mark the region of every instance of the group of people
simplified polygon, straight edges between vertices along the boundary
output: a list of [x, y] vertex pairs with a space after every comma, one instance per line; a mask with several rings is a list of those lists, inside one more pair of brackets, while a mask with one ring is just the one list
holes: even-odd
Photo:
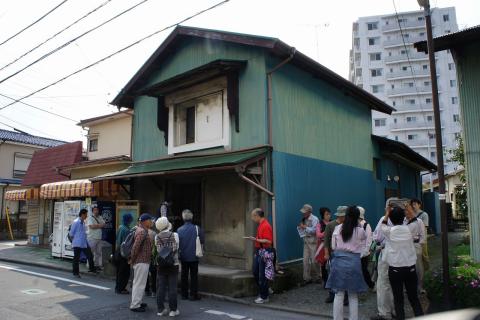
[[[428, 253], [426, 244], [428, 223], [428, 214], [421, 209], [422, 202], [416, 198], [407, 203], [388, 203], [385, 215], [380, 219], [374, 231], [365, 218], [365, 209], [358, 206], [338, 206], [334, 220], [330, 221], [332, 214], [328, 208], [319, 208], [320, 218], [316, 217], [311, 206], [306, 204], [300, 210], [303, 216], [297, 228], [304, 245], [303, 264], [303, 283], [320, 282], [330, 291], [325, 303], [333, 303], [333, 311], [334, 319], [343, 319], [343, 306], [349, 306], [349, 319], [358, 319], [358, 293], [366, 292], [369, 288], [377, 293], [378, 315], [372, 318], [376, 320], [389, 319], [405, 319], [404, 304], [404, 287], [416, 317], [423, 314], [418, 295], [425, 293], [423, 286], [423, 276], [425, 268], [428, 267]], [[370, 275], [369, 265], [374, 262], [376, 279]]]
[[[116, 249], [112, 259], [116, 267], [116, 281], [115, 292], [119, 294], [131, 294], [127, 289], [132, 269], [133, 275], [130, 310], [134, 312], [146, 312], [147, 303], [142, 302], [146, 292], [156, 296], [157, 308], [157, 315], [174, 317], [179, 315], [177, 296], [177, 289], [178, 275], [181, 270], [181, 299], [199, 300], [198, 287], [198, 280], [199, 246], [203, 248], [204, 240], [203, 230], [193, 223], [193, 213], [187, 209], [182, 212], [183, 225], [176, 232], [172, 232], [172, 226], [167, 217], [161, 217], [156, 219], [146, 212], [140, 215], [137, 225], [131, 228], [134, 219], [131, 214], [122, 215], [122, 223], [116, 233]], [[98, 214], [98, 210], [93, 210], [92, 216], [87, 219], [88, 211], [83, 208], [79, 213], [79, 217], [74, 221], [69, 232], [74, 252], [73, 269], [74, 276], [79, 277], [79, 259], [83, 251], [88, 260], [89, 272], [97, 272], [101, 265], [101, 244], [98, 250], [95, 242], [89, 239], [97, 240], [99, 230], [103, 229], [104, 222]], [[122, 245], [127, 239], [132, 232], [133, 243], [128, 257], [124, 257], [121, 252]], [[168, 294], [168, 308], [165, 307], [165, 302]]]

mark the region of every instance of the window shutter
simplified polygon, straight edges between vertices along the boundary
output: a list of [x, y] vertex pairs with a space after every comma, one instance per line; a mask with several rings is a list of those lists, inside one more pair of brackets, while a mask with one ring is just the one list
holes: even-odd
[[166, 109], [165, 102], [165, 97], [163, 96], [159, 96], [161, 97], [157, 97], [157, 125], [160, 131], [163, 131], [165, 140], [165, 145], [168, 146], [168, 131], [169, 115], [169, 111], [167, 107]]
[[238, 71], [229, 71], [227, 74], [227, 108], [228, 106], [230, 116], [233, 116], [235, 120], [235, 128], [236, 132], [239, 132], [239, 90]]

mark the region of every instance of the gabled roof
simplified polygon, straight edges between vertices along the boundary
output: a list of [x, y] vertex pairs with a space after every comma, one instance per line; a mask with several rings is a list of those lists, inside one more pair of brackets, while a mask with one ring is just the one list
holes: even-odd
[[[434, 51], [440, 51], [468, 44], [474, 43], [480, 40], [480, 25], [472, 27], [452, 33], [440, 36], [433, 39], [434, 47]], [[414, 44], [415, 48], [419, 51], [423, 52], [428, 53], [427, 41], [422, 41]]]
[[57, 167], [70, 165], [82, 161], [82, 142], [78, 141], [51, 148], [35, 151], [25, 176], [22, 183], [22, 186], [38, 186], [47, 183], [69, 180], [69, 177], [64, 174], [59, 174], [57, 171]]
[[67, 143], [64, 141], [56, 140], [43, 137], [36, 136], [24, 133], [17, 132], [0, 129], [0, 140], [37, 146], [46, 147], [53, 147]]
[[109, 121], [114, 119], [118, 119], [126, 117], [131, 117], [133, 113], [130, 109], [125, 111], [121, 111], [114, 113], [100, 116], [92, 118], [81, 120], [77, 125], [84, 127], [86, 127], [97, 124]]
[[[169, 55], [174, 53], [177, 46], [183, 41], [188, 38], [198, 38], [207, 39], [215, 41], [221, 41], [261, 48], [266, 50], [282, 59], [289, 57], [294, 52], [294, 48], [275, 38], [213, 30], [182, 26], [178, 26], [166, 39], [138, 71], [114, 99], [111, 104], [121, 107], [133, 108], [133, 102], [140, 89], [145, 85], [152, 74], [157, 71], [158, 65]], [[395, 109], [369, 93], [300, 52], [296, 51], [290, 63], [308, 72], [317, 77], [322, 79], [369, 106], [372, 109], [389, 114]]]
[[395, 159], [405, 163], [410, 166], [418, 169], [422, 171], [437, 171], [437, 166], [433, 163], [419, 154], [404, 143], [386, 138], [375, 135], [372, 135], [372, 139], [378, 143], [380, 147], [381, 152], [390, 156]]

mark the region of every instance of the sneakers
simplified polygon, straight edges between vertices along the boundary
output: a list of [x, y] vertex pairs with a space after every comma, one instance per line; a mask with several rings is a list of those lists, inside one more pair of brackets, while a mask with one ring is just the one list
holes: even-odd
[[145, 308], [140, 306], [141, 307], [134, 308], [129, 309], [133, 312], [144, 312], [146, 311]]
[[167, 311], [169, 310], [164, 309], [163, 311], [159, 312], [157, 312], [157, 316], [167, 316], [169, 312]]
[[176, 316], [180, 315], [180, 313], [178, 309], [175, 311], [170, 311], [169, 316], [172, 317], [176, 317]]
[[268, 297], [267, 299], [264, 299], [260, 297], [259, 297], [253, 301], [255, 302], [253, 303], [259, 304], [261, 304], [268, 303], [269, 301]]

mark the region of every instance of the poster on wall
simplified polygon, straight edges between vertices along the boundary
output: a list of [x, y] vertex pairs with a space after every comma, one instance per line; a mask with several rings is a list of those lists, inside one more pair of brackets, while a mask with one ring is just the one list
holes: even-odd
[[97, 204], [101, 216], [105, 222], [105, 226], [102, 230], [102, 240], [103, 240], [113, 245], [115, 240], [115, 235], [116, 231], [115, 226], [115, 202], [99, 201]]
[[118, 228], [122, 222], [124, 214], [128, 214], [128, 213], [132, 215], [133, 219], [132, 228], [137, 223], [139, 216], [139, 206], [138, 201], [117, 201], [116, 208], [116, 229], [119, 229]]
[[71, 242], [68, 240], [67, 236], [69, 227], [78, 216], [79, 212], [81, 208], [81, 201], [65, 201], [63, 207], [62, 226], [63, 224], [63, 236], [62, 241], [63, 239], [62, 252], [62, 257], [69, 257], [73, 258], [73, 250]]

